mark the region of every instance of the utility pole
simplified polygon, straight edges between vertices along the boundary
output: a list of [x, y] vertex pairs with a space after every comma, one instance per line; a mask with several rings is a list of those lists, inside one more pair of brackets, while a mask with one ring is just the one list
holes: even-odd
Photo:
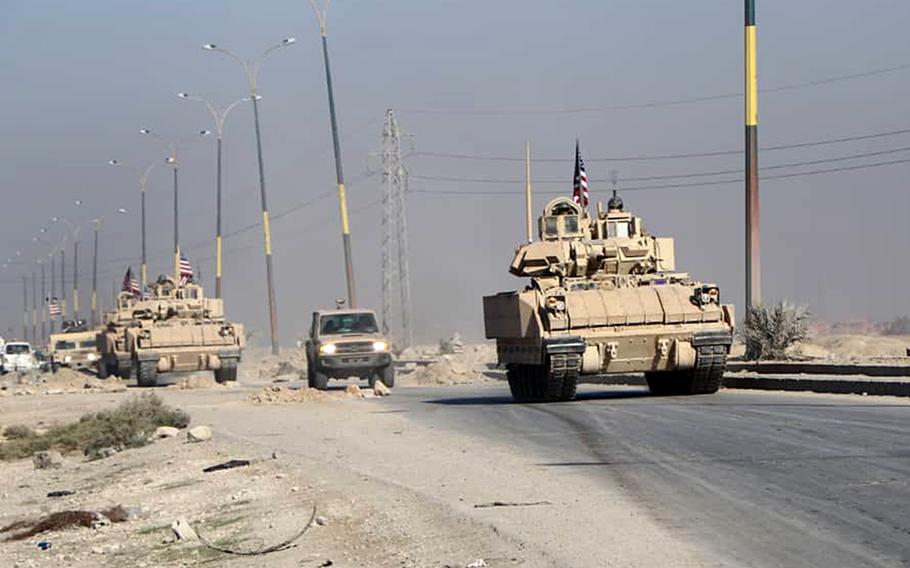
[[32, 328], [31, 339], [33, 344], [37, 345], [38, 342], [37, 329], [38, 305], [37, 300], [37, 281], [36, 272], [33, 268], [31, 280], [32, 288]]
[[747, 310], [746, 317], [748, 322], [750, 309], [760, 306], [762, 302], [761, 285], [760, 244], [759, 190], [758, 179], [758, 142], [757, 138], [758, 106], [756, 36], [755, 0], [745, 0], [745, 59], [744, 64], [745, 80], [745, 225], [746, 281], [745, 286]]
[[60, 250], [60, 281], [61, 295], [59, 304], [60, 306], [61, 330], [62, 328], [62, 321], [66, 315], [66, 298], [65, 275], [65, 238], [64, 241], [61, 245]]
[[29, 341], [28, 324], [28, 293], [27, 278], [24, 274], [22, 277], [23, 297], [23, 338], [25, 341]]
[[413, 342], [413, 335], [407, 236], [405, 195], [407, 191], [407, 171], [402, 161], [401, 144], [401, 134], [393, 110], [387, 110], [382, 136], [383, 195], [382, 200], [383, 209], [382, 222], [383, 227], [382, 250], [382, 304], [381, 311], [383, 331], [388, 334], [393, 326], [394, 287], [397, 282], [401, 315], [400, 333], [393, 334], [399, 336], [403, 347], [409, 347]]
[[93, 242], [92, 278], [91, 307], [91, 324], [93, 328], [98, 324], [99, 320], [97, 297], [97, 278], [98, 256], [99, 233], [100, 219], [95, 219], [93, 222], [94, 227]]
[[241, 65], [248, 80], [250, 93], [249, 98], [253, 104], [254, 125], [260, 192], [266, 273], [270, 326], [271, 351], [273, 355], [279, 354], [277, 309], [272, 260], [271, 234], [266, 194], [266, 186], [263, 160], [258, 102], [261, 98], [257, 91], [258, 74], [261, 63], [271, 54], [277, 50], [294, 44], [296, 40], [292, 38], [286, 38], [279, 43], [265, 50], [256, 59], [248, 61], [231, 51], [212, 44], [204, 44], [203, 49], [222, 53], [232, 58]]
[[[222, 298], [222, 172], [222, 154], [224, 125], [229, 112], [240, 103], [252, 100], [248, 97], [238, 99], [219, 111], [207, 100], [181, 91], [177, 96], [182, 99], [203, 103], [215, 122], [217, 140], [216, 149], [216, 228], [215, 289], [215, 298]], [[202, 281], [201, 274], [197, 280]]]
[[50, 295], [46, 300], [45, 312], [47, 312], [49, 323], [49, 333], [51, 334], [55, 333], [55, 323], [53, 317], [50, 317], [49, 310], [49, 299], [56, 299], [56, 277], [54, 257], [53, 251], [49, 254], [50, 274]]
[[40, 262], [41, 266], [41, 292], [42, 304], [40, 308], [41, 316], [41, 338], [42, 342], [47, 336], [47, 330], [46, 326], [47, 318], [47, 306], [46, 283], [45, 274], [46, 276], [45, 266], [45, 262]]
[[321, 11], [315, 0], [310, 1], [319, 22], [325, 72], [332, 136], [337, 185], [341, 222], [346, 281], [348, 296], [348, 305], [352, 308], [356, 307], [357, 302], [351, 246], [351, 240], [345, 188], [343, 173], [340, 142], [337, 124], [332, 76], [327, 45], [326, 13], [330, 0], [326, 0]]

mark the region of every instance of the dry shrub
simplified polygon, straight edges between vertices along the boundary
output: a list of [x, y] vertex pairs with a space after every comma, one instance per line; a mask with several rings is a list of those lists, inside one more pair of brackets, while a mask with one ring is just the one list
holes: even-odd
[[38, 451], [55, 449], [64, 453], [79, 451], [93, 459], [102, 456], [101, 450], [111, 448], [116, 451], [143, 446], [158, 426], [186, 427], [191, 419], [184, 411], [167, 406], [156, 394], [147, 393], [123, 402], [114, 409], [85, 414], [76, 422], [54, 426], [44, 434], [39, 435], [24, 427], [17, 431], [21, 437], [11, 439], [7, 432], [7, 442], [0, 444], [0, 460], [7, 460], [25, 458]]
[[766, 359], [781, 360], [787, 358], [787, 349], [806, 338], [808, 333], [809, 312], [806, 307], [792, 305], [785, 302], [780, 302], [772, 306], [761, 306], [750, 308], [748, 320], [739, 332], [746, 345], [746, 358], [751, 360]]

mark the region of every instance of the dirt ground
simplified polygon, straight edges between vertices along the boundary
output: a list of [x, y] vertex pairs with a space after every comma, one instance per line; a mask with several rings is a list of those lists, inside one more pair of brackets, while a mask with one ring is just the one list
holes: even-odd
[[[366, 383], [333, 386], [327, 394], [305, 388], [306, 364], [302, 350], [287, 349], [277, 358], [262, 350], [248, 350], [236, 384], [217, 385], [207, 372], [183, 376], [157, 391], [170, 403], [190, 411], [194, 425], [221, 422], [211, 441], [188, 444], [185, 433], [93, 462], [71, 454], [60, 469], [36, 470], [30, 459], [0, 463], [0, 527], [56, 512], [71, 510], [99, 511], [119, 504], [131, 514], [127, 521], [93, 528], [74, 528], [50, 532], [16, 542], [5, 542], [0, 533], [0, 566], [28, 567], [53, 566], [91, 567], [96, 566], [402, 566], [558, 566], [536, 549], [437, 502], [432, 493], [422, 495], [372, 473], [384, 469], [375, 460], [396, 458], [423, 461], [426, 474], [444, 481], [459, 460], [459, 476], [477, 477], [477, 491], [490, 491], [492, 463], [511, 472], [523, 462], [506, 448], [444, 436], [442, 432], [429, 430], [405, 449], [390, 444], [397, 434], [412, 431], [404, 415], [382, 415]], [[0, 428], [22, 423], [42, 431], [53, 424], [74, 420], [84, 413], [111, 407], [140, 391], [116, 378], [101, 381], [86, 374], [65, 370], [59, 373], [0, 377]], [[438, 346], [418, 346], [401, 355], [395, 387], [477, 384], [496, 382], [495, 350], [490, 343], [460, 346], [457, 353], [440, 354]], [[803, 355], [841, 361], [902, 357], [910, 337], [842, 336], [817, 337], [801, 345]], [[698, 558], [695, 553], [650, 526], [645, 518], [629, 512], [620, 495], [592, 486], [590, 495], [606, 495], [589, 513], [592, 519], [612, 515], [631, 525], [613, 528], [632, 534], [650, 534], [635, 562], [617, 565], [646, 565], [660, 556], [648, 543], [659, 542], [681, 558]], [[307, 530], [287, 548], [261, 557], [218, 552], [199, 540], [176, 540], [170, 524], [183, 518], [212, 544], [240, 552], [259, 550]], [[360, 458], [343, 457], [333, 443], [338, 427], [363, 433], [352, 438]], [[287, 437], [292, 429], [308, 451], [290, 451], [267, 440]], [[202, 469], [232, 459], [250, 460], [250, 465], [207, 474]], [[469, 447], [476, 467], [460, 460]], [[49, 491], [73, 491], [65, 497], [48, 497]], [[294, 422], [294, 417], [307, 417], [306, 426]], [[450, 456], [443, 448], [463, 448]], [[40, 541], [51, 543], [46, 551], [38, 547]], [[357, 465], [343, 468], [341, 458]]]

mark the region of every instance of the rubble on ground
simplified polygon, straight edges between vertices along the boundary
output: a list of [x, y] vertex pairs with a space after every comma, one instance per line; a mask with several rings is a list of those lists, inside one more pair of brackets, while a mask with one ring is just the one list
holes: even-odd
[[[464, 345], [461, 353], [445, 354], [439, 355], [436, 360], [426, 365], [422, 365], [418, 362], [403, 360], [399, 375], [399, 382], [404, 385], [451, 385], [477, 383], [496, 380], [485, 374], [495, 369], [496, 361], [495, 346], [488, 344]], [[420, 352], [415, 348], [414, 353]]]
[[0, 396], [23, 395], [53, 395], [71, 393], [100, 393], [121, 392], [126, 390], [126, 383], [117, 377], [110, 377], [106, 379], [99, 379], [87, 369], [83, 371], [62, 367], [56, 373], [48, 372], [9, 374], [0, 379]]

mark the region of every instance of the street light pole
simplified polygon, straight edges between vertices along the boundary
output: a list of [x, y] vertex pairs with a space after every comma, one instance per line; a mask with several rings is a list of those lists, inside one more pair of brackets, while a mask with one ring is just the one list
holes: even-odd
[[[165, 144], [168, 148], [169, 152], [167, 163], [172, 166], [173, 174], [173, 193], [174, 227], [173, 231], [174, 241], [174, 280], [179, 280], [180, 249], [179, 244], [179, 207], [178, 162], [177, 151], [179, 145], [189, 140], [190, 138], [178, 141], [168, 141], [149, 129], [143, 128], [140, 133], [154, 138]], [[198, 135], [205, 136], [211, 133], [207, 130], [201, 130]]]
[[46, 322], [47, 318], [47, 306], [43, 304], [46, 304], [46, 283], [45, 276], [46, 274], [44, 262], [38, 260], [41, 267], [41, 295], [43, 303], [41, 307], [41, 338], [42, 342], [47, 336]]
[[93, 328], [99, 323], [97, 297], [97, 278], [98, 256], [99, 234], [100, 218], [93, 220], [93, 249], [92, 272], [91, 312], [91, 324]]
[[23, 302], [23, 338], [25, 341], [29, 341], [28, 326], [28, 297], [27, 276], [22, 274]]
[[108, 163], [113, 166], [126, 167], [134, 172], [139, 176], [140, 192], [140, 256], [141, 260], [140, 269], [140, 285], [144, 290], [148, 282], [147, 267], [146, 230], [146, 193], [148, 177], [152, 169], [162, 162], [156, 161], [151, 163], [143, 171], [112, 158]]
[[185, 92], [180, 92], [177, 97], [184, 99], [203, 103], [215, 121], [217, 141], [216, 190], [216, 243], [215, 298], [222, 298], [222, 187], [222, 160], [223, 130], [226, 119], [231, 110], [240, 103], [251, 100], [248, 96], [233, 102], [219, 112], [208, 100], [191, 95]]
[[36, 344], [38, 343], [37, 328], [37, 316], [38, 312], [37, 293], [37, 281], [36, 272], [33, 268], [31, 277], [32, 291], [32, 328], [31, 339], [32, 343]]
[[337, 185], [342, 233], [343, 249], [345, 261], [345, 270], [349, 307], [356, 307], [356, 294], [352, 256], [350, 230], [342, 165], [340, 141], [337, 123], [331, 70], [327, 45], [326, 14], [330, 0], [326, 0], [321, 11], [314, 0], [310, 0], [319, 22], [327, 88]]
[[214, 44], [205, 44], [202, 49], [223, 53], [238, 62], [242, 67], [247, 77], [253, 106], [260, 189], [264, 243], [269, 309], [271, 344], [272, 353], [277, 355], [279, 351], [277, 335], [278, 333], [277, 312], [273, 273], [271, 239], [267, 201], [258, 106], [257, 81], [260, 65], [268, 56], [276, 50], [293, 44], [296, 40], [292, 38], [286, 38], [282, 42], [267, 49], [254, 60], [246, 61], [230, 50], [219, 47]]

